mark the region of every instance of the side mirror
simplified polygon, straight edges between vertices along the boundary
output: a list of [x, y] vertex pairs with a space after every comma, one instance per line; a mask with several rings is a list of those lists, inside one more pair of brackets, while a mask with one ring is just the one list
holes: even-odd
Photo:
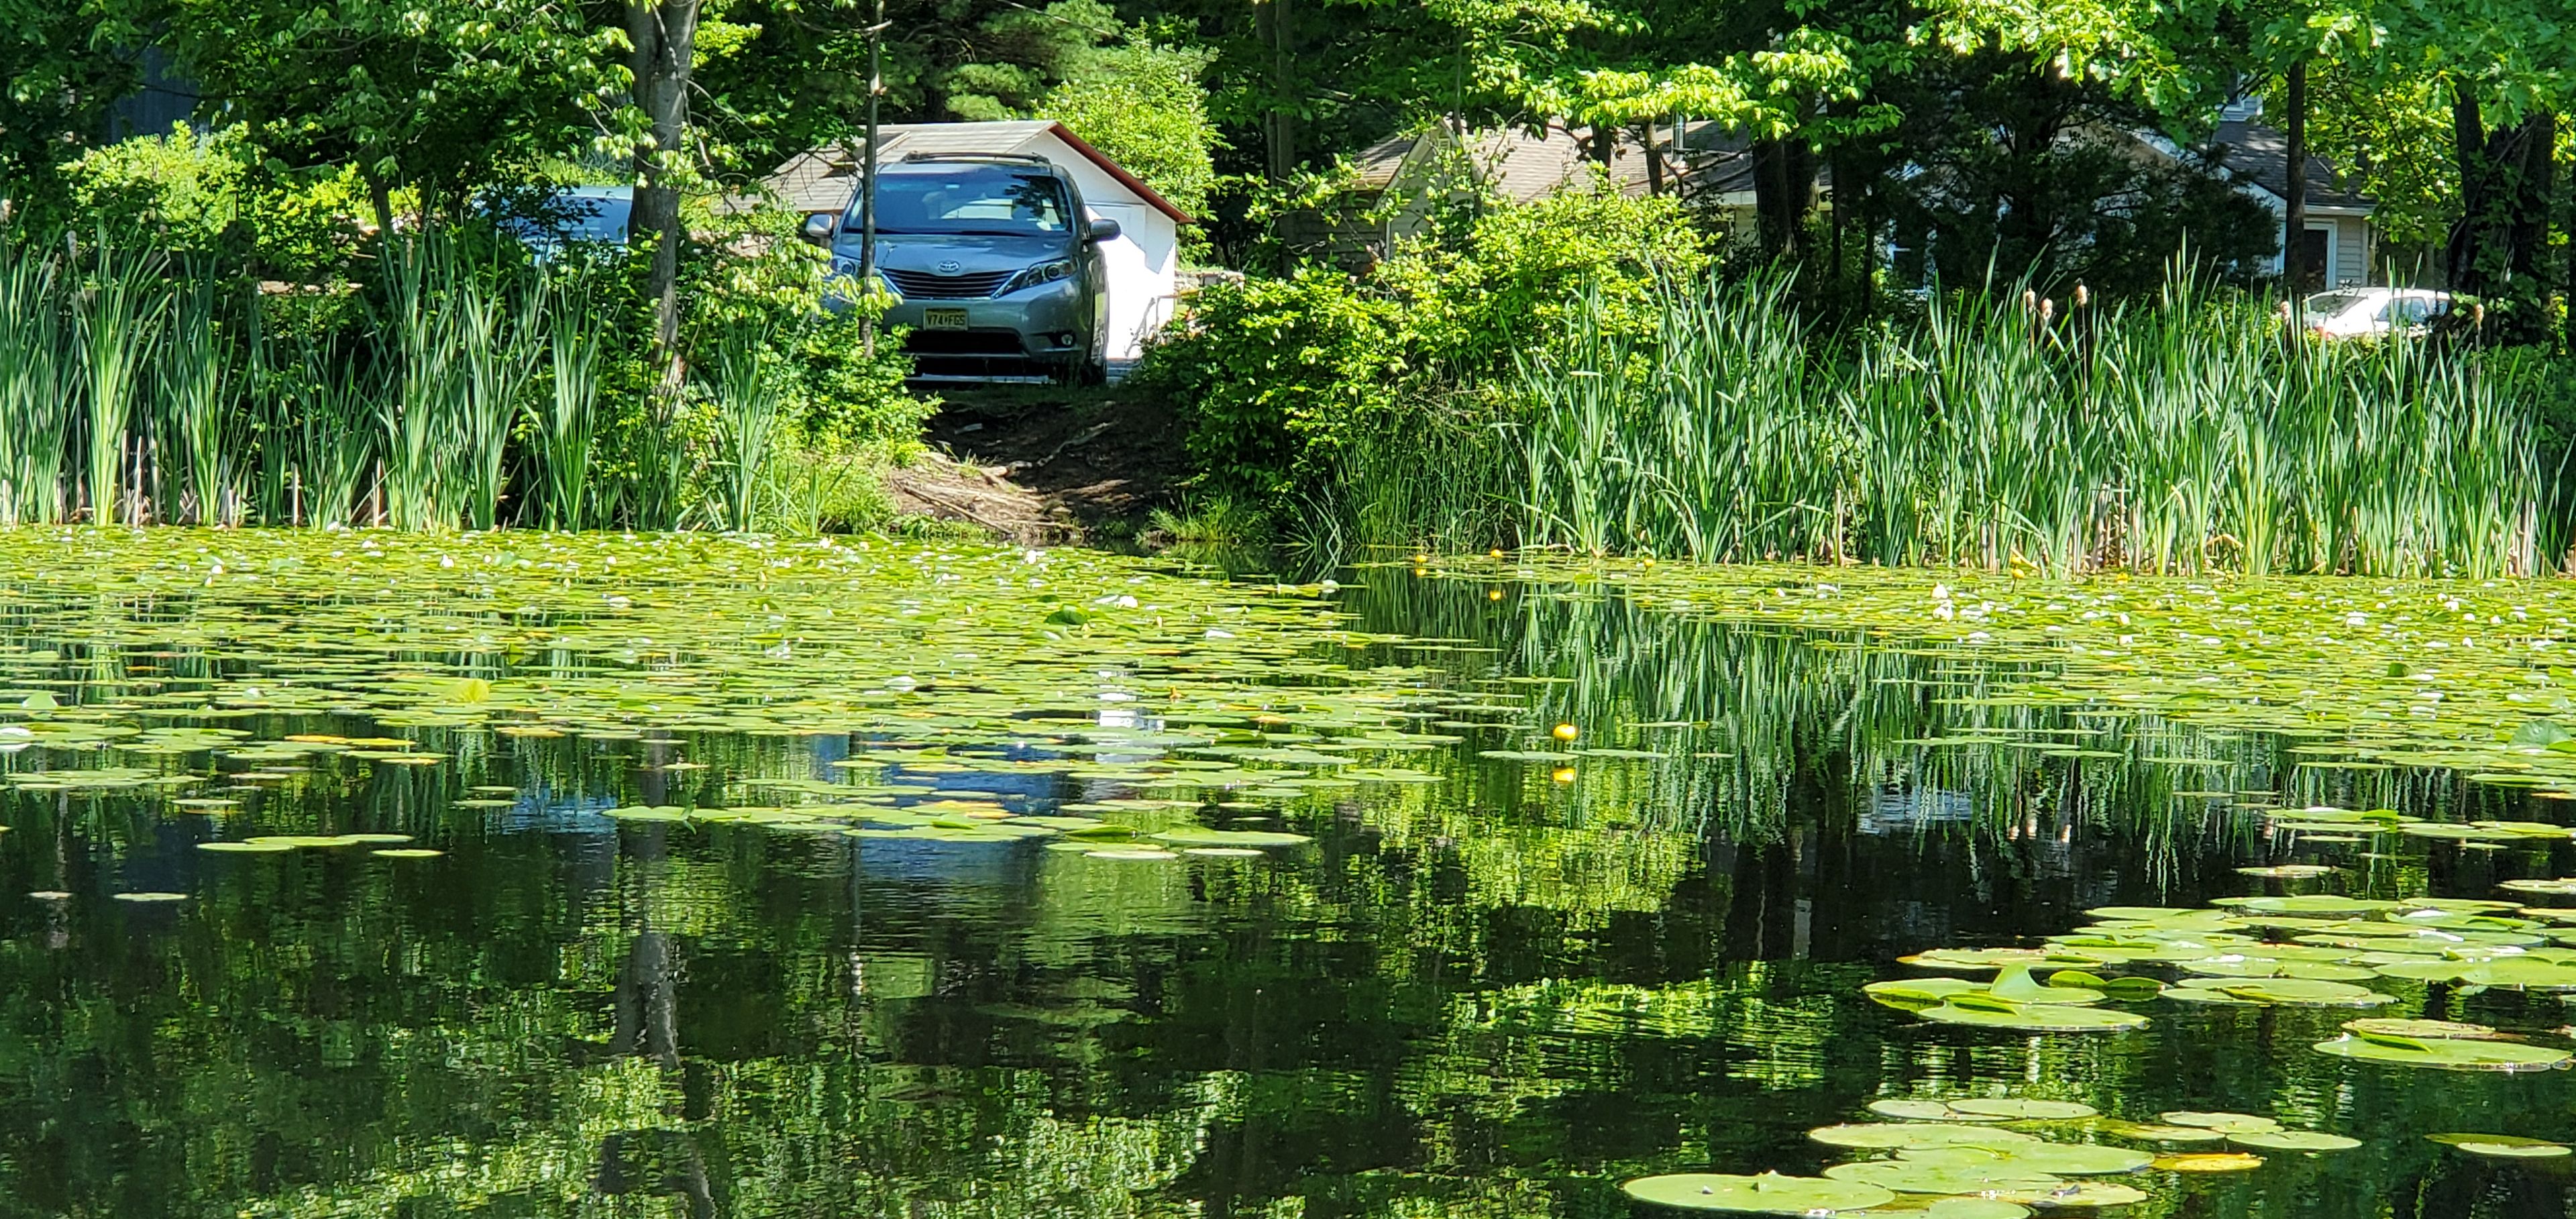
[[800, 235], [806, 242], [829, 247], [837, 231], [837, 216], [819, 213], [807, 216], [802, 226]]
[[1121, 236], [1122, 230], [1118, 222], [1110, 219], [1095, 219], [1090, 221], [1086, 233], [1086, 240], [1094, 244], [1114, 240]]

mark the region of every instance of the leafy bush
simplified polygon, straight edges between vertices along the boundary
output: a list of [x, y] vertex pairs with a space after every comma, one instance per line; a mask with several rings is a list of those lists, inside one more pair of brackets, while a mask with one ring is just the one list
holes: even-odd
[[1567, 192], [1524, 207], [1498, 207], [1483, 213], [1454, 247], [1410, 246], [1359, 279], [1310, 265], [1284, 278], [1259, 278], [1205, 289], [1193, 304], [1187, 325], [1150, 348], [1140, 377], [1173, 398], [1187, 423], [1187, 446], [1206, 488], [1258, 503], [1299, 488], [1313, 493], [1331, 481], [1343, 453], [1359, 438], [1401, 421], [1399, 407], [1435, 390], [1470, 397], [1482, 411], [1509, 412], [1502, 386], [1519, 351], [1557, 341], [1567, 332], [1575, 295], [1589, 285], [1607, 328], [1642, 333], [1657, 320], [1654, 288], [1660, 277], [1695, 277], [1709, 265], [1711, 252], [1671, 199], [1626, 197], [1605, 192]]
[[365, 193], [352, 170], [323, 175], [296, 174], [260, 159], [242, 128], [230, 126], [202, 136], [181, 125], [164, 135], [134, 138], [90, 151], [62, 167], [71, 198], [88, 228], [145, 235], [155, 247], [171, 253], [217, 257], [270, 278], [314, 283], [343, 267], [360, 239]]
[[1056, 120], [1132, 172], [1184, 212], [1203, 213], [1217, 182], [1212, 157], [1220, 139], [1207, 111], [1207, 93], [1200, 83], [1215, 54], [1207, 49], [1161, 46], [1135, 34], [1127, 44], [1093, 51], [1082, 57], [1081, 69], [1050, 91], [1037, 107], [1036, 116]]
[[734, 215], [691, 216], [692, 256], [684, 269], [683, 294], [690, 303], [690, 347], [712, 351], [737, 332], [761, 333], [781, 381], [782, 408], [792, 446], [821, 454], [872, 453], [901, 458], [917, 445], [921, 426], [938, 402], [909, 394], [903, 383], [912, 370], [898, 331], [878, 332], [871, 351], [867, 331], [875, 316], [869, 307], [834, 309], [825, 304], [832, 285], [829, 255], [795, 237], [796, 214], [766, 210]]

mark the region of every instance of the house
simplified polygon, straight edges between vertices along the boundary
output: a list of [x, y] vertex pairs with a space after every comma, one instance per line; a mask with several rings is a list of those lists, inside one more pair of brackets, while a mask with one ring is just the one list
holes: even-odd
[[[1442, 212], [1494, 203], [1524, 204], [1568, 187], [1591, 188], [1605, 171], [1611, 187], [1631, 196], [1651, 193], [1662, 176], [1649, 170], [1643, 146], [1623, 132], [1605, 166], [1586, 133], [1553, 121], [1542, 127], [1468, 131], [1455, 121], [1441, 121], [1413, 134], [1389, 137], [1359, 153], [1345, 202], [1330, 211], [1309, 209], [1281, 217], [1277, 233], [1289, 247], [1355, 269], [1384, 258], [1397, 243], [1430, 230]], [[1659, 169], [1672, 166], [1668, 156]]]
[[[1382, 257], [1399, 241], [1425, 232], [1443, 210], [1494, 203], [1525, 203], [1568, 186], [1588, 186], [1604, 168], [1610, 186], [1630, 195], [1675, 191], [1703, 220], [1735, 240], [1752, 240], [1756, 231], [1755, 168], [1749, 138], [1714, 122], [1682, 122], [1658, 129], [1660, 159], [1651, 167], [1633, 132], [1622, 134], [1604, 167], [1586, 133], [1554, 122], [1540, 128], [1468, 131], [1452, 121], [1379, 142], [1358, 156], [1349, 202], [1332, 212], [1308, 211], [1281, 218], [1279, 233], [1288, 246], [1357, 269]], [[2305, 171], [2308, 265], [2321, 269], [2315, 287], [2385, 282], [2369, 198], [2345, 186], [2331, 163], [2311, 155]], [[2283, 216], [2287, 183], [2286, 141], [2279, 131], [2260, 122], [2260, 103], [2242, 100], [2223, 113], [2206, 148], [2207, 158], [2241, 192]], [[2152, 134], [2104, 131], [2097, 136], [2118, 141], [2139, 156], [2200, 163], [2203, 157]], [[1834, 208], [1830, 168], [1818, 167], [1814, 207], [1824, 215]]]
[[[1038, 155], [1067, 172], [1075, 180], [1090, 218], [1116, 220], [1121, 236], [1100, 244], [1109, 279], [1108, 359], [1116, 364], [1137, 359], [1143, 342], [1171, 319], [1178, 293], [1180, 228], [1194, 220], [1125, 169], [1057, 121], [1029, 120], [883, 125], [879, 130], [881, 163], [916, 154]], [[865, 139], [853, 139], [803, 152], [785, 162], [761, 183], [767, 204], [803, 213], [841, 215], [857, 197], [865, 148]]]
[[[2308, 289], [2363, 285], [2372, 282], [2377, 259], [2376, 231], [2370, 222], [2375, 203], [2367, 196], [2347, 188], [2332, 164], [2311, 154], [2303, 168], [2305, 223], [2304, 262], [2319, 273]], [[2260, 106], [2253, 113], [2220, 121], [2209, 143], [2223, 169], [2240, 190], [2263, 202], [2286, 226], [2286, 194], [2289, 178], [2287, 139], [2283, 132], [2254, 120]], [[2276, 255], [2271, 268], [2276, 274], [2282, 264]]]

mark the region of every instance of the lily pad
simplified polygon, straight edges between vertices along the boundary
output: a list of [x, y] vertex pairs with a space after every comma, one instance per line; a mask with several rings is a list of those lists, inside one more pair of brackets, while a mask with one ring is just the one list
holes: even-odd
[[2261, 1167], [2266, 1161], [2262, 1157], [2246, 1153], [2194, 1153], [2161, 1157], [2153, 1160], [2153, 1166], [2161, 1170], [2190, 1173], [2219, 1173], [2245, 1171]]
[[1705, 1174], [1674, 1174], [1634, 1179], [1623, 1183], [1622, 1190], [1641, 1203], [1678, 1209], [1767, 1214], [1812, 1215], [1864, 1210], [1895, 1200], [1895, 1192], [1867, 1183], [1766, 1173], [1756, 1176]]
[[2152, 1123], [2114, 1121], [2102, 1123], [2097, 1128], [2100, 1132], [2117, 1137], [2160, 1143], [2194, 1143], [2217, 1142], [2226, 1137], [2221, 1131], [2199, 1127]]
[[1971, 1121], [2002, 1121], [2002, 1118], [1978, 1118], [1960, 1114], [1945, 1101], [1895, 1098], [1873, 1100], [1867, 1107], [1873, 1114], [1901, 1121], [1951, 1122], [1964, 1120]]
[[1822, 1171], [1828, 1179], [1865, 1183], [1899, 1193], [1948, 1195], [1979, 1194], [2008, 1189], [2044, 1190], [2064, 1183], [2062, 1177], [1989, 1163], [1951, 1164], [1902, 1159], [1878, 1160], [1830, 1166]]
[[2038, 1099], [2010, 1098], [1968, 1098], [1949, 1102], [1949, 1107], [1956, 1112], [2001, 1120], [2024, 1121], [2074, 1121], [2097, 1116], [2099, 1111], [2092, 1106], [2078, 1102]]
[[2110, 1175], [2135, 1171], [2150, 1162], [2151, 1155], [2130, 1148], [2088, 1143], [2064, 1143], [2035, 1140], [1998, 1146], [1963, 1145], [1901, 1150], [1900, 1155], [1910, 1160], [1951, 1166], [1982, 1165], [2060, 1176]]
[[2425, 1136], [2430, 1141], [2452, 1146], [2466, 1153], [2493, 1158], [2520, 1159], [2542, 1159], [2567, 1157], [2573, 1149], [2563, 1143], [2520, 1136], [2467, 1133], [2438, 1133]]
[[2113, 1032], [2145, 1026], [2148, 1018], [2134, 1013], [2065, 1004], [2009, 1004], [1990, 1000], [1963, 1003], [1963, 995], [1919, 1012], [1923, 1018], [1942, 1023], [2003, 1030], [2052, 1033]]
[[2512, 1072], [2550, 1069], [2568, 1063], [2570, 1052], [2515, 1042], [2460, 1039], [2417, 1039], [2367, 1034], [2350, 1033], [2312, 1046], [2320, 1053], [2392, 1065], [2446, 1069]]
[[2240, 1145], [2267, 1150], [2301, 1152], [2323, 1152], [2349, 1150], [2361, 1146], [2361, 1140], [2341, 1135], [2311, 1131], [2274, 1130], [2233, 1132], [2229, 1134], [2229, 1140]]
[[1932, 1201], [1919, 1212], [1926, 1219], [2024, 1219], [2032, 1213], [2029, 1208], [2018, 1203], [1987, 1197], [1944, 1197]]
[[1961, 1146], [1984, 1147], [2037, 1141], [2034, 1135], [1982, 1126], [1901, 1122], [1844, 1124], [1822, 1127], [1809, 1131], [1810, 1139], [1830, 1146], [1867, 1149], [1919, 1149]]
[[1201, 827], [1184, 827], [1150, 834], [1152, 839], [1178, 846], [1213, 847], [1270, 848], [1301, 845], [1313, 841], [1308, 836], [1282, 832], [1221, 830]]
[[2354, 1032], [2415, 1039], [2446, 1039], [2505, 1040], [2512, 1039], [2490, 1026], [2465, 1022], [2416, 1018], [2360, 1018], [2344, 1022], [2342, 1027]]
[[2275, 1131], [2281, 1129], [2281, 1124], [2275, 1119], [2258, 1115], [2218, 1111], [2170, 1111], [2162, 1114], [2161, 1119], [2168, 1124], [2204, 1128], [2228, 1134]]
[[2079, 1208], [2104, 1208], [2130, 1205], [2147, 1200], [2149, 1196], [2145, 1191], [2119, 1183], [2095, 1181], [2075, 1181], [2045, 1190], [2003, 1190], [1991, 1195], [1995, 1199], [2047, 1210]]

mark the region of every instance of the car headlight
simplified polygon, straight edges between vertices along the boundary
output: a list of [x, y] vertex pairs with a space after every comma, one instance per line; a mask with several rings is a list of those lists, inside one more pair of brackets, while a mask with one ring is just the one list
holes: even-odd
[[1071, 277], [1076, 273], [1077, 265], [1072, 258], [1053, 260], [1028, 267], [1013, 278], [1004, 290], [1005, 294], [1026, 288], [1059, 281]]

